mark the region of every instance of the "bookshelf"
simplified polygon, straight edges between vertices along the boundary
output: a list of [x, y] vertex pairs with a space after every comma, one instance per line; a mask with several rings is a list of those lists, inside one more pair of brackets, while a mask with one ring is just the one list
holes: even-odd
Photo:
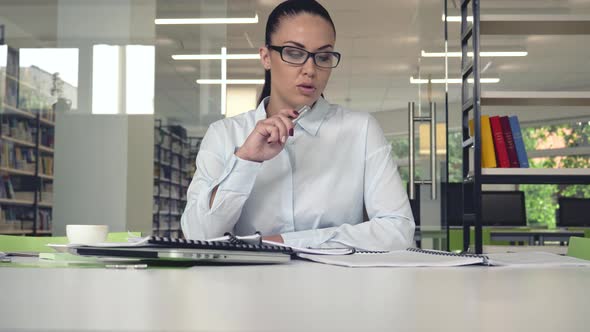
[[19, 66], [19, 51], [6, 45], [0, 45], [0, 51], [7, 62], [0, 65], [0, 234], [29, 235], [52, 235], [53, 170], [55, 113], [53, 106], [57, 98], [31, 82], [25, 82], [26, 75], [21, 78], [21, 71], [26, 70]]
[[154, 158], [154, 187], [153, 224], [152, 228], [154, 235], [180, 237], [182, 236], [180, 221], [186, 202], [186, 194], [192, 175], [191, 171], [190, 148], [189, 140], [186, 136], [186, 130], [180, 126], [164, 126], [161, 119], [157, 119], [155, 127]]
[[[461, 3], [462, 91], [463, 175], [464, 183], [473, 184], [473, 191], [467, 192], [463, 191], [463, 249], [468, 250], [470, 242], [470, 228], [474, 225], [475, 245], [475, 253], [482, 254], [481, 197], [482, 184], [590, 184], [590, 170], [584, 169], [481, 168], [482, 154], [482, 134], [481, 107], [486, 106], [590, 106], [590, 92], [556, 91], [534, 91], [482, 92], [480, 78], [480, 35], [525, 35], [529, 34], [542, 35], [581, 35], [590, 34], [590, 17], [582, 16], [558, 15], [480, 15], [480, 0], [462, 0]], [[468, 121], [471, 112], [474, 124], [473, 136], [469, 134]], [[471, 212], [465, 208], [467, 195], [471, 195], [473, 204]], [[473, 18], [473, 24], [467, 20], [470, 4]], [[473, 76], [474, 83], [470, 86], [468, 79]], [[474, 53], [472, 58], [467, 55], [470, 50]], [[470, 162], [470, 153], [473, 153], [473, 163]]]
[[196, 158], [199, 152], [201, 143], [203, 138], [204, 137], [196, 137], [192, 136], [194, 137], [189, 137], [190, 153], [189, 151], [190, 165], [190, 175], [194, 175], [196, 171]]

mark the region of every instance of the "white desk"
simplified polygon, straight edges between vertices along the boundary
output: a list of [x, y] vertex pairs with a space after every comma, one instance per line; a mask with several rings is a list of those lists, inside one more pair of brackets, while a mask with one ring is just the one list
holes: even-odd
[[79, 331], [83, 330], [102, 331], [312, 331], [421, 331], [425, 330], [448, 331], [589, 331], [590, 269], [581, 268], [543, 269], [467, 267], [427, 269], [391, 268], [351, 269], [296, 261], [289, 265], [271, 266], [246, 266], [202, 267], [185, 270], [176, 269], [156, 270], [54, 269], [0, 268], [0, 331], [11, 331], [18, 327], [21, 331], [56, 330]]

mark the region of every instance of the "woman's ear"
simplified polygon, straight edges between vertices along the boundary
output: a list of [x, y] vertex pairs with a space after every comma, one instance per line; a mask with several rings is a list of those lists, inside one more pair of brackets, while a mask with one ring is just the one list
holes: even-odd
[[260, 59], [263, 66], [265, 70], [270, 70], [271, 68], [270, 53], [268, 48], [266, 47], [260, 47], [259, 49]]

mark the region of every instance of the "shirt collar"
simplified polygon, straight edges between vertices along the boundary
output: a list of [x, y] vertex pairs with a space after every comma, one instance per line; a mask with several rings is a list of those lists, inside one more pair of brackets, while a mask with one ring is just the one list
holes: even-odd
[[[305, 131], [312, 135], [316, 135], [324, 119], [328, 113], [330, 105], [323, 97], [320, 97], [314, 105], [311, 110], [306, 113], [301, 119], [298, 123]], [[270, 97], [266, 97], [259, 105], [255, 112], [255, 116], [256, 122], [263, 120], [267, 118], [266, 113], [266, 106]]]

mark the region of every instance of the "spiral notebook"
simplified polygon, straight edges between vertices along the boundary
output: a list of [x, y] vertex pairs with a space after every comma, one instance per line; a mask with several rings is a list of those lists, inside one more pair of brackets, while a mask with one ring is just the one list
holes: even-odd
[[448, 267], [472, 265], [488, 265], [489, 258], [485, 255], [459, 254], [441, 251], [420, 249], [416, 248], [409, 248], [405, 250], [393, 251], [358, 251], [351, 255], [339, 256], [326, 256], [310, 255], [302, 253], [297, 253], [297, 257], [316, 262], [349, 267]]
[[352, 255], [342, 256], [320, 256], [297, 253], [298, 257], [320, 263], [350, 267], [451, 267], [473, 265], [516, 267], [581, 267], [590, 268], [590, 261], [546, 252], [528, 252], [479, 255], [469, 254], [459, 254], [442, 251], [411, 248], [405, 250], [395, 251], [358, 251]]

